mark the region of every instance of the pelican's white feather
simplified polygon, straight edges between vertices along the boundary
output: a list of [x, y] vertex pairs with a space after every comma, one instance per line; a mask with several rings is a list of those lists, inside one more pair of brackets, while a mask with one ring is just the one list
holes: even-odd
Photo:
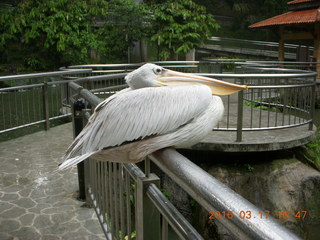
[[142, 88], [130, 91], [125, 91], [114, 95], [98, 105], [88, 124], [74, 141], [65, 154], [64, 159], [72, 158], [86, 154], [87, 156], [105, 148], [122, 145], [121, 144], [155, 135], [163, 135], [172, 132], [201, 115], [208, 107], [212, 99], [211, 92], [209, 88], [203, 85], [159, 87]]

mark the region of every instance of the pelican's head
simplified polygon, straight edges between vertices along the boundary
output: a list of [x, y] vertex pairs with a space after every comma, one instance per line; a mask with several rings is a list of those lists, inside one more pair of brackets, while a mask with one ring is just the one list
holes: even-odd
[[200, 84], [207, 85], [211, 90], [213, 95], [223, 96], [231, 94], [249, 88], [245, 85], [238, 85], [215, 79], [187, 73], [183, 73], [166, 69], [160, 66], [148, 63], [144, 65], [128, 74], [125, 78], [127, 83], [131, 89], [137, 89], [147, 87], [158, 87], [176, 85], [181, 85]]

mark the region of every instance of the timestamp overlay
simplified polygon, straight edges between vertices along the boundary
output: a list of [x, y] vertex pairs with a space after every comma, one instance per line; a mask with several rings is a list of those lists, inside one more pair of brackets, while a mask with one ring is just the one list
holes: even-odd
[[[252, 211], [248, 210], [242, 210], [238, 212], [228, 211], [209, 211], [209, 219], [211, 220], [224, 218], [225, 219], [231, 219], [235, 217], [241, 219], [268, 219], [271, 215], [271, 211], [267, 210], [262, 210], [257, 213], [253, 213]], [[272, 212], [273, 218], [280, 219], [288, 219], [290, 215], [296, 218], [302, 219], [302, 220], [306, 218], [308, 214], [308, 212], [304, 210], [292, 211], [288, 211], [285, 210], [281, 211], [274, 211]]]

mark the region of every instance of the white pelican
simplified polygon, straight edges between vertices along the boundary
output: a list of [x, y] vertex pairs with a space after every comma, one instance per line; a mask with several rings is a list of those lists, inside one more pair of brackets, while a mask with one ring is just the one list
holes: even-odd
[[223, 115], [224, 108], [221, 98], [213, 95], [228, 95], [247, 88], [247, 86], [233, 84], [210, 78], [168, 70], [162, 67], [148, 63], [128, 74], [125, 78], [129, 87], [113, 95], [102, 102], [96, 107], [86, 126], [69, 147], [63, 157], [64, 161], [58, 168], [65, 169], [82, 161], [89, 157], [91, 157], [105, 161], [122, 162], [140, 162], [148, 155], [157, 150], [168, 147], [188, 147], [200, 141], [216, 126]]

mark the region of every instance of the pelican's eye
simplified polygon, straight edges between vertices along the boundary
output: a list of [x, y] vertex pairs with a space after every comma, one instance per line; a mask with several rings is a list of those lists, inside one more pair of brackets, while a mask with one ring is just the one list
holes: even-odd
[[162, 73], [163, 69], [164, 68], [157, 67], [156, 66], [153, 70], [156, 75], [158, 75]]

